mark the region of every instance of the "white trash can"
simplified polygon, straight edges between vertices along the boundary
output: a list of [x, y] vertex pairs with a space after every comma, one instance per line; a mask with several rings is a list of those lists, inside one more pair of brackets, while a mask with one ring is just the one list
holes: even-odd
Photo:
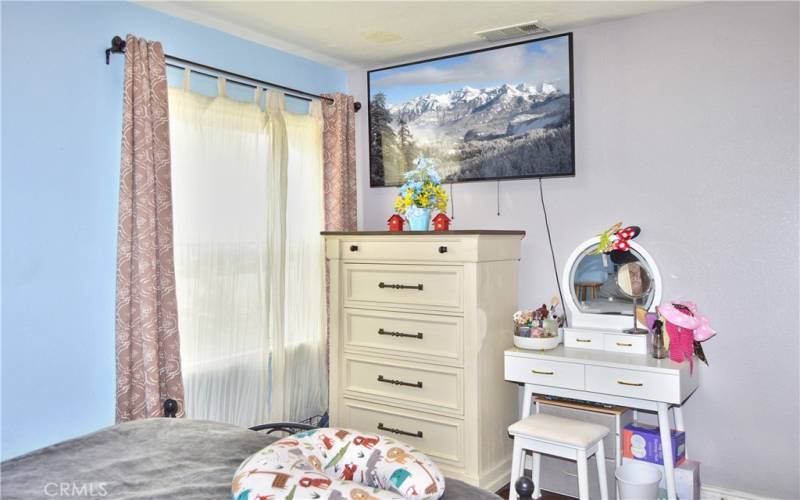
[[654, 467], [643, 463], [626, 463], [616, 469], [615, 474], [618, 484], [620, 500], [657, 500], [658, 496], [658, 488], [661, 477], [661, 471]]

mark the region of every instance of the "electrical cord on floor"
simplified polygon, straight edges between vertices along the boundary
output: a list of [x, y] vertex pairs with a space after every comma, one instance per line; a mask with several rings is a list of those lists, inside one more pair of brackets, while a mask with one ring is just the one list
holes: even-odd
[[539, 176], [539, 187], [541, 203], [542, 207], [551, 255], [554, 272], [562, 308], [564, 315], [564, 326], [568, 326], [565, 303], [558, 272], [554, 251], [549, 224], [545, 202], [543, 194], [543, 189], [542, 178]]

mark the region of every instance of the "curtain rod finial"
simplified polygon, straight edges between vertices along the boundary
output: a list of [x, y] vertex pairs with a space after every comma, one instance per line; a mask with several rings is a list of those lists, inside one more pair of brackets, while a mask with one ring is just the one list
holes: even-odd
[[105, 51], [106, 64], [109, 65], [110, 63], [110, 55], [113, 53], [124, 53], [126, 49], [126, 41], [119, 36], [114, 36], [111, 42], [111, 47], [107, 48]]

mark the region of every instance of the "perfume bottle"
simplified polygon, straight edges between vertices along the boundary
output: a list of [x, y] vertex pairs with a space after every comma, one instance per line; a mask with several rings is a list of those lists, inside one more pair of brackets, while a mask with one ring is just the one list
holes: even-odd
[[662, 359], [667, 357], [668, 351], [665, 346], [663, 330], [661, 321], [656, 320], [649, 334], [650, 353], [653, 358], [658, 359]]

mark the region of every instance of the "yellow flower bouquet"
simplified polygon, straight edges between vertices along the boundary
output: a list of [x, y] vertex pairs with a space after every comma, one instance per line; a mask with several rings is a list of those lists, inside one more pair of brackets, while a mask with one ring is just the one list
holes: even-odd
[[394, 208], [396, 212], [407, 217], [411, 230], [428, 230], [430, 220], [431, 208], [443, 213], [446, 211], [448, 199], [447, 195], [441, 184], [441, 176], [436, 170], [434, 163], [426, 158], [422, 157], [415, 161], [416, 169], [405, 173], [405, 182], [401, 187], [395, 199]]

